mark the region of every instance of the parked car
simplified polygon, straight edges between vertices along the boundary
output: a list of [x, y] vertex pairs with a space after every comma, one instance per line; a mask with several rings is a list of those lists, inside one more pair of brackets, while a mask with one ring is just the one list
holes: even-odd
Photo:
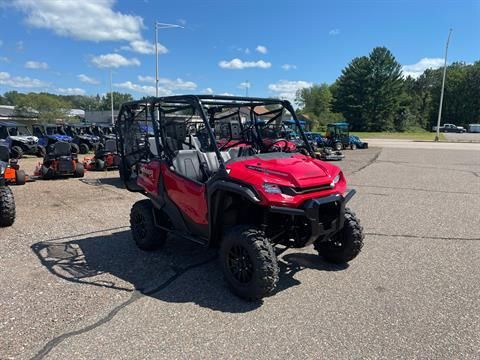
[[480, 133], [480, 124], [469, 124], [469, 128], [468, 132], [473, 133]]
[[[447, 133], [447, 132], [456, 133], [465, 133], [466, 131], [467, 130], [463, 127], [454, 125], [455, 124], [444, 124], [442, 127], [441, 125], [439, 131]], [[436, 132], [437, 128], [438, 127], [434, 126], [432, 131]]]

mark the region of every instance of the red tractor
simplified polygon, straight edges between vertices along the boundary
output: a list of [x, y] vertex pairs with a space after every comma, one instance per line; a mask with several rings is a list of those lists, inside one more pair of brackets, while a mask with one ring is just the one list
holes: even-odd
[[[202, 96], [187, 95], [155, 98], [123, 104], [116, 125], [121, 162], [120, 169], [127, 190], [143, 193], [147, 198], [132, 205], [130, 219], [133, 238], [140, 249], [151, 250], [162, 248], [169, 234], [207, 246], [218, 247], [220, 262], [225, 278], [235, 294], [249, 300], [260, 299], [273, 293], [279, 279], [277, 256], [281, 249], [306, 247], [313, 244], [321, 257], [333, 263], [346, 263], [358, 255], [363, 245], [363, 230], [355, 214], [346, 205], [356, 191], [347, 189], [346, 179], [338, 167], [316, 159], [290, 103], [282, 100], [221, 96]], [[281, 121], [286, 116], [293, 118], [306, 149], [306, 153], [295, 152], [283, 138], [281, 144], [266, 144], [258, 127], [259, 119], [264, 119], [266, 125]], [[217, 131], [216, 123], [230, 117], [242, 119], [242, 128], [234, 131]]]
[[74, 152], [73, 144], [66, 142], [58, 141], [48, 148], [48, 152], [45, 156], [42, 163], [37, 166], [34, 175], [39, 176], [43, 179], [50, 179], [67, 176], [80, 177], [84, 177], [84, 169], [83, 164], [78, 161], [77, 152]]

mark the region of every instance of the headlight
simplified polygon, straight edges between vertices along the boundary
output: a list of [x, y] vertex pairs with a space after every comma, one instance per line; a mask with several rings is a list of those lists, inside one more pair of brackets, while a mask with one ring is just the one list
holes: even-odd
[[275, 184], [269, 183], [264, 183], [263, 186], [263, 188], [266, 193], [273, 194], [281, 194], [282, 192], [279, 186]]
[[341, 173], [339, 173], [333, 180], [331, 184], [332, 189], [338, 182], [339, 182], [341, 177]]

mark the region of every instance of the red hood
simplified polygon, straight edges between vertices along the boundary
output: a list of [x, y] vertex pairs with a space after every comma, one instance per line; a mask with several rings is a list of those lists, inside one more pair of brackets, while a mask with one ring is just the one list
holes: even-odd
[[257, 156], [249, 157], [244, 160], [237, 160], [226, 165], [230, 170], [230, 176], [249, 183], [255, 183], [272, 182], [280, 185], [291, 186], [298, 188], [306, 188], [330, 184], [335, 176], [340, 172], [339, 168], [331, 164], [303, 155], [297, 154], [273, 153]]

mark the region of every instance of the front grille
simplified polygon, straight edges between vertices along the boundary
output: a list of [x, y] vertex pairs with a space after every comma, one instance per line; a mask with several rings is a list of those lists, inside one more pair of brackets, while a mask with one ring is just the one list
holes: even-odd
[[280, 186], [281, 189], [284, 194], [293, 196], [297, 195], [304, 194], [326, 190], [331, 190], [332, 188], [331, 184], [325, 184], [327, 185], [315, 186], [316, 187], [297, 188], [284, 186]]

